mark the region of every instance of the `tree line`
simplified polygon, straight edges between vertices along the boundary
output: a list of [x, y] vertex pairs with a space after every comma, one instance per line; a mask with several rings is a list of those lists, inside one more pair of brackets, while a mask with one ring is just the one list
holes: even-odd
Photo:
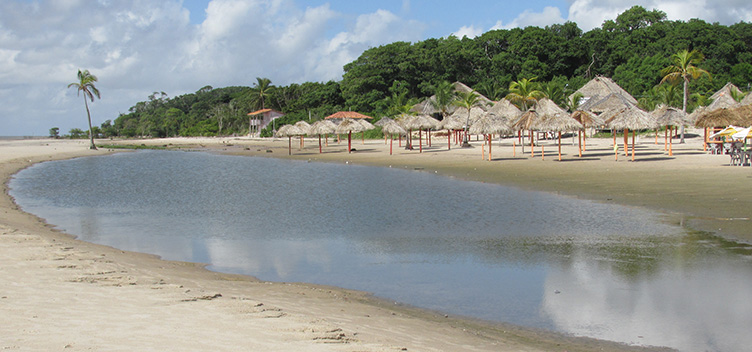
[[[729, 81], [748, 92], [752, 83], [752, 24], [743, 22], [728, 26], [696, 19], [685, 21], [669, 21], [664, 12], [635, 6], [591, 31], [584, 32], [573, 22], [540, 27], [531, 27], [489, 31], [475, 38], [433, 38], [413, 43], [396, 42], [366, 50], [354, 61], [345, 65], [342, 81], [294, 83], [286, 86], [275, 86], [267, 78], [260, 78], [250, 87], [202, 88], [195, 92], [170, 98], [163, 92], [157, 92], [130, 108], [128, 112], [93, 128], [96, 137], [153, 137], [239, 135], [247, 134], [249, 127], [247, 113], [263, 108], [271, 108], [286, 113], [276, 125], [306, 120], [316, 120], [340, 110], [358, 111], [375, 117], [392, 116], [405, 111], [408, 106], [436, 93], [449, 82], [461, 81], [492, 100], [499, 100], [529, 85], [563, 107], [573, 103], [566, 98], [593, 77], [600, 75], [609, 77], [638, 99], [643, 108], [650, 110], [659, 103], [682, 108], [685, 102], [681, 80], [665, 81], [663, 69], [673, 65], [672, 57], [680, 51], [697, 52], [704, 56], [698, 67], [713, 74], [698, 77], [692, 84], [686, 110], [710, 103], [706, 98]], [[271, 126], [261, 133], [267, 136], [271, 134]]]

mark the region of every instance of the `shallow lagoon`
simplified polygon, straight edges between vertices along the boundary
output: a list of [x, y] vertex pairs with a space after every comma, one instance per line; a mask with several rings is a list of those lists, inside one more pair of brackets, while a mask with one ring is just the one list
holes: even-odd
[[130, 250], [157, 254], [169, 259], [209, 263], [212, 270], [248, 274], [264, 280], [317, 283], [367, 291], [383, 298], [445, 312], [637, 344], [666, 345], [684, 350], [742, 350], [752, 343], [748, 330], [752, 327], [752, 261], [749, 248], [664, 223], [665, 217], [647, 210], [480, 183], [455, 180], [424, 172], [371, 167], [217, 155], [192, 152], [146, 151], [38, 164], [18, 174], [11, 182], [11, 193], [23, 209], [84, 240]]

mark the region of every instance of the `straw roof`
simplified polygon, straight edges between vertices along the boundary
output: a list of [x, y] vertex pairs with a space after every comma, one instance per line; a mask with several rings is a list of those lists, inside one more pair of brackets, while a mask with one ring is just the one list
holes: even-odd
[[706, 113], [700, 116], [695, 123], [695, 126], [703, 128], [708, 127], [724, 127], [729, 125], [744, 126], [748, 126], [752, 125], [752, 105], [744, 105], [733, 108], [724, 108]]
[[502, 117], [508, 121], [515, 121], [523, 112], [513, 104], [507, 99], [503, 99], [494, 104], [488, 111], [489, 112], [494, 113], [498, 116]]
[[394, 121], [388, 117], [383, 117], [379, 119], [380, 120], [376, 122], [375, 121], [374, 126], [382, 126], [386, 123], [392, 121]]
[[649, 113], [656, 119], [656, 123], [660, 126], [682, 126], [687, 124], [687, 114], [681, 110], [673, 107], [669, 107], [664, 105], [660, 105], [654, 110]]
[[440, 121], [430, 116], [426, 115], [418, 115], [417, 117], [419, 120], [422, 126], [422, 128], [427, 129], [433, 129], [437, 128], [440, 124]]
[[487, 112], [489, 113], [484, 114], [477, 119], [469, 129], [469, 132], [473, 134], [489, 134], [507, 132], [511, 132], [512, 128], [507, 122], [506, 119], [492, 112]]
[[381, 125], [383, 134], [387, 134], [394, 135], [396, 134], [398, 135], [402, 135], [406, 134], [406, 130], [396, 122], [390, 119], [390, 120]]
[[354, 121], [358, 123], [363, 127], [363, 131], [367, 130], [371, 130], [376, 128], [374, 125], [364, 119], [355, 119]]
[[743, 105], [752, 105], [752, 92], [748, 92], [745, 97], [741, 100], [740, 104]]
[[299, 128], [293, 125], [284, 125], [276, 132], [275, 136], [278, 137], [285, 137], [300, 136], [305, 134], [306, 133]]
[[[597, 76], [587, 83], [573, 94], [569, 96], [570, 100], [578, 91], [583, 96], [582, 103], [584, 104], [592, 100], [599, 100], [611, 94], [618, 94], [623, 96], [628, 101], [634, 105], [638, 104], [637, 100], [612, 80], [610, 78], [602, 76]], [[581, 108], [579, 109], [586, 110]]]
[[543, 98], [538, 101], [535, 107], [535, 110], [538, 115], [536, 119], [532, 122], [531, 128], [534, 130], [559, 132], [579, 130], [583, 129], [582, 125], [572, 118], [565, 110], [561, 108], [551, 100], [547, 98]]
[[324, 118], [327, 119], [344, 119], [348, 118], [353, 119], [372, 119], [372, 117], [355, 112], [351, 111], [340, 111], [326, 117]]
[[300, 129], [304, 134], [308, 134], [310, 133], [311, 125], [304, 121], [298, 121], [294, 126]]
[[[436, 96], [432, 94], [432, 96], [415, 105], [410, 110], [419, 114], [431, 115], [437, 113], [441, 113], [434, 106], [433, 102], [436, 101]], [[484, 108], [493, 104], [493, 101], [461, 82], [454, 82], [453, 87], [455, 92], [473, 92], [478, 95], [481, 102], [481, 106]], [[450, 105], [447, 110], [448, 114], [454, 114], [459, 108], [453, 105]]]
[[418, 116], [412, 115], [403, 114], [398, 117], [394, 120], [401, 126], [406, 130], [421, 129], [421, 121], [416, 117]]
[[349, 118], [345, 118], [335, 129], [335, 133], [339, 134], [343, 134], [351, 132], [360, 132], [364, 131], [364, 126], [358, 123], [354, 120]]
[[602, 118], [606, 119], [606, 125], [613, 129], [621, 130], [622, 129], [636, 130], [649, 129], [653, 129], [657, 127], [656, 119], [651, 115], [643, 110], [638, 108], [635, 106], [631, 106], [618, 110], [610, 110], [601, 115]]
[[596, 127], [604, 125], [605, 121], [597, 115], [588, 111], [580, 110], [575, 110], [570, 116], [584, 127]]
[[736, 86], [730, 82], [727, 82], [726, 85], [719, 90], [714, 93], [710, 98], [710, 99], [715, 100], [722, 96], [731, 96], [733, 92], [737, 94], [741, 94], [742, 93], [740, 89]]
[[455, 130], [464, 129], [465, 125], [465, 119], [456, 114], [448, 117], [441, 121], [439, 126], [436, 128], [440, 129]]
[[336, 126], [334, 123], [328, 120], [320, 120], [313, 123], [310, 128], [309, 133], [311, 135], [323, 135], [327, 134], [334, 133]]
[[579, 109], [598, 113], [602, 113], [608, 110], [619, 110], [628, 107], [635, 107], [638, 105], [632, 102], [633, 98], [630, 96], [628, 97], [618, 93], [611, 93], [602, 97], [592, 98], [580, 105]]

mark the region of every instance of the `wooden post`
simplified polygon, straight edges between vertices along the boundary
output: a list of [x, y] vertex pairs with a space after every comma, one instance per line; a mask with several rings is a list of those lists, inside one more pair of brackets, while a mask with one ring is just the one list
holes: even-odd
[[422, 153], [422, 129], [423, 128], [419, 129], [419, 152]]
[[562, 134], [560, 130], [558, 133], [558, 161], [561, 161], [561, 136]]
[[672, 147], [673, 143], [673, 139], [672, 138], [669, 142], [669, 156], [673, 156], [673, 152]]
[[291, 136], [288, 136], [288, 155], [291, 155]]
[[534, 135], [532, 130], [530, 131], [531, 149], [531, 157], [534, 157]]
[[579, 131], [578, 134], [578, 155], [581, 159], [582, 155], [582, 135], [583, 131]]
[[320, 153], [322, 153], [322, 145], [321, 140], [321, 136], [319, 133], [318, 137], [319, 147]]
[[348, 131], [348, 153], [351, 153], [351, 137], [352, 131]]
[[516, 157], [516, 140], [513, 139], [513, 157]]
[[635, 134], [636, 134], [634, 130], [632, 132], [632, 161], [634, 161], [635, 155]]
[[448, 150], [451, 150], [451, 142], [452, 132], [450, 130], [446, 130], [448, 131], [447, 135], [448, 145]]
[[545, 160], [545, 151], [543, 143], [541, 146], [541, 150], [542, 160]]
[[392, 155], [393, 138], [393, 136], [391, 136], [390, 141], [390, 155]]
[[491, 161], [492, 157], [492, 134], [489, 134], [488, 137], [489, 152], [488, 157], [488, 161]]

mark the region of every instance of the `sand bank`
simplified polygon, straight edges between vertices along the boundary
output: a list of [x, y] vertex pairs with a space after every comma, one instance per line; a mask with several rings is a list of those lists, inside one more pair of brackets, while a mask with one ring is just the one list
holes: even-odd
[[[637, 348], [595, 340], [513, 327], [463, 320], [374, 300], [362, 293], [305, 284], [264, 283], [249, 277], [208, 272], [198, 264], [164, 261], [152, 256], [77, 241], [50, 228], [37, 218], [17, 210], [4, 189], [0, 207], [0, 348], [15, 350], [262, 350], [285, 351], [472, 351], [633, 350]], [[637, 162], [615, 161], [608, 140], [595, 141], [582, 160], [572, 155], [577, 150], [565, 145], [565, 162], [558, 162], [552, 153], [543, 160], [520, 155], [512, 158], [512, 146], [494, 147], [494, 162], [482, 161], [480, 143], [475, 148], [446, 150], [446, 140], [434, 139], [434, 145], [421, 153], [395, 148], [392, 157], [383, 141], [354, 141], [355, 153], [343, 153], [346, 143], [332, 143], [319, 155], [317, 141], [310, 139], [302, 150], [294, 149], [292, 158], [412, 168], [467, 179], [500, 183], [596, 199], [644, 206], [671, 212], [697, 227], [724, 225], [725, 235], [749, 240], [749, 220], [718, 220], [713, 218], [743, 218], [751, 204], [746, 198], [717, 193], [719, 188], [748, 186], [752, 176], [750, 168], [727, 167], [728, 157], [703, 155], [692, 143], [675, 149], [676, 158], [665, 158], [661, 148], [646, 143], [639, 145]], [[106, 150], [88, 151], [86, 141], [0, 141], [0, 179], [6, 181], [13, 173], [35, 162], [79, 156], [106, 154]], [[141, 140], [134, 143], [197, 148], [235, 154], [287, 157], [288, 140], [252, 140], [245, 138]], [[547, 153], [555, 150], [554, 145], [547, 145]]]

